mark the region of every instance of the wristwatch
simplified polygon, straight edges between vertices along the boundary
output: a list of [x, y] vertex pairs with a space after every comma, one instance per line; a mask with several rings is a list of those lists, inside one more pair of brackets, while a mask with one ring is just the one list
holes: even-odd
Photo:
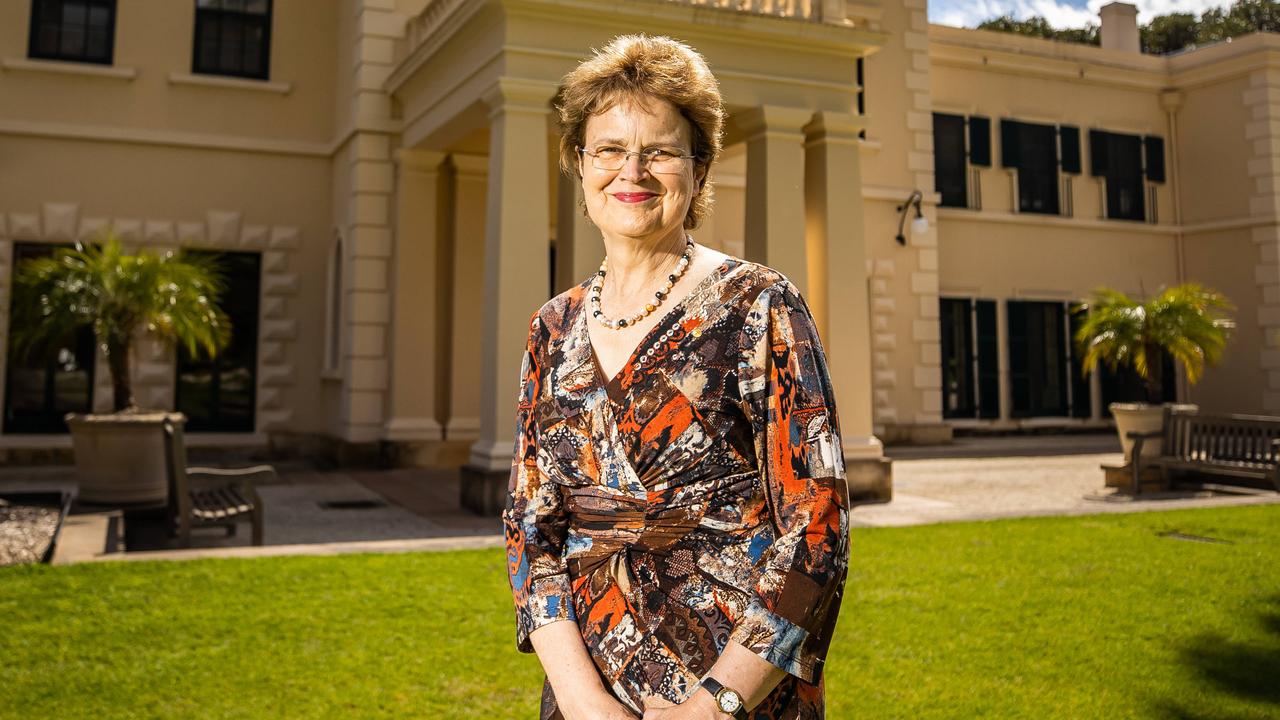
[[710, 676], [705, 676], [699, 684], [706, 689], [714, 696], [717, 706], [720, 711], [730, 715], [736, 720], [748, 720], [748, 714], [745, 708], [740, 694], [736, 691], [726, 687]]

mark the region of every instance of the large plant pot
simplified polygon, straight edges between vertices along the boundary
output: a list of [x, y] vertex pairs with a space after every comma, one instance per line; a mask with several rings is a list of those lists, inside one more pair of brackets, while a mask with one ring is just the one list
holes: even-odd
[[[1172, 411], [1197, 411], [1199, 406], [1192, 404], [1181, 404], [1169, 403], [1159, 404], [1137, 403], [1110, 403], [1109, 407], [1115, 420], [1124, 455], [1125, 465], [1131, 463], [1134, 441], [1127, 437], [1129, 432], [1138, 432], [1145, 433], [1158, 432], [1163, 429], [1163, 418], [1166, 406]], [[1161, 455], [1163, 448], [1163, 437], [1147, 438], [1143, 443], [1142, 452], [1142, 459], [1152, 458]]]
[[186, 423], [183, 413], [152, 412], [104, 414], [67, 414], [65, 418], [71, 433], [79, 486], [79, 498], [82, 502], [109, 505], [160, 505], [167, 501], [168, 491], [162, 422], [168, 417], [178, 424]]

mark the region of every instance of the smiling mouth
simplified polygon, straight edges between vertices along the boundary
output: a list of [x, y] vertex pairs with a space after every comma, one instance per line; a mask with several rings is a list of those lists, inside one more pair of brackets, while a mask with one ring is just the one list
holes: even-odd
[[638, 203], [658, 196], [655, 193], [641, 192], [635, 193], [614, 193], [613, 196], [619, 201], [627, 203]]

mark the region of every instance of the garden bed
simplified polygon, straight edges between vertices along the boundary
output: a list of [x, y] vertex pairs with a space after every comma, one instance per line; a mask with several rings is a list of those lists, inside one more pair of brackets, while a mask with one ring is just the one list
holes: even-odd
[[0, 492], [0, 566], [34, 563], [51, 563], [64, 518], [69, 508], [72, 496], [66, 492]]

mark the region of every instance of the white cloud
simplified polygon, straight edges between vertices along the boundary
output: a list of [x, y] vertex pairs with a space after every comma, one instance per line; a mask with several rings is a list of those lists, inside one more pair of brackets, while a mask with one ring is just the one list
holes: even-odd
[[[982, 21], [1008, 14], [1019, 20], [1038, 15], [1045, 18], [1053, 28], [1074, 28], [1099, 23], [1098, 10], [1111, 0], [1026, 0], [936, 0], [929, 5], [929, 18], [931, 22], [959, 27], [973, 27]], [[1190, 12], [1199, 15], [1209, 8], [1230, 6], [1230, 0], [1136, 0], [1139, 25], [1148, 22], [1154, 17], [1174, 12]]]

